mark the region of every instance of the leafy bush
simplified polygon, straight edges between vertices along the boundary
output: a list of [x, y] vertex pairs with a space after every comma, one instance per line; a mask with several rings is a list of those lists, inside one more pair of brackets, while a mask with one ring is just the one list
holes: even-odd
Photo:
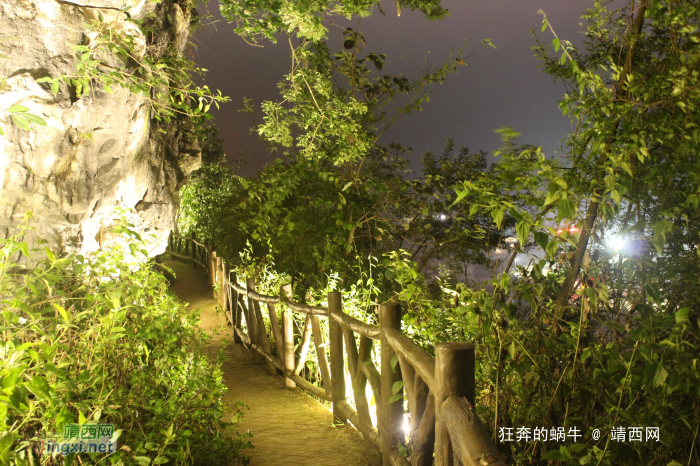
[[[224, 420], [223, 396], [226, 390], [219, 364], [205, 356], [204, 347], [208, 337], [198, 329], [198, 312], [190, 310], [168, 292], [165, 279], [145, 266], [145, 250], [139, 236], [123, 222], [116, 231], [115, 240], [123, 242], [87, 258], [78, 254], [58, 259], [49, 249], [34, 269], [21, 271], [14, 260], [19, 254], [29, 257], [31, 253], [19, 235], [0, 241], [0, 331], [3, 335], [0, 350], [0, 464], [38, 464], [31, 450], [32, 441], [52, 433], [62, 433], [64, 425], [89, 421], [114, 424], [119, 449], [107, 457], [107, 463], [120, 465], [177, 464], [228, 464], [238, 458], [241, 449], [249, 447], [248, 436], [233, 434], [234, 422]], [[75, 452], [62, 459], [59, 454], [41, 456], [41, 464], [72, 464]], [[79, 461], [83, 464], [105, 463], [104, 454], [82, 454]], [[235, 408], [233, 421], [240, 419], [242, 404]]]
[[[266, 119], [257, 132], [275, 147], [283, 147], [289, 164], [278, 161], [265, 167], [257, 179], [231, 178], [224, 190], [202, 180], [182, 197], [193, 206], [184, 225], [211, 240], [226, 257], [235, 257], [241, 241], [248, 239], [303, 288], [320, 290], [339, 278], [346, 289], [378, 264], [373, 280], [365, 281], [372, 296], [357, 303], [371, 320], [372, 304], [389, 299], [399, 300], [407, 311], [404, 331], [428, 349], [442, 341], [475, 341], [477, 352], [478, 410], [497, 438], [501, 429], [530, 428], [529, 437], [497, 443], [509, 464], [699, 465], [700, 395], [697, 371], [700, 336], [700, 132], [693, 116], [700, 105], [700, 58], [697, 2], [636, 1], [626, 3], [596, 2], [583, 15], [583, 44], [579, 47], [556, 35], [543, 11], [542, 31], [552, 35], [551, 44], [539, 38], [533, 48], [545, 72], [563, 82], [567, 91], [559, 107], [575, 128], [554, 158], [535, 145], [516, 146], [517, 132], [502, 128], [503, 148], [494, 154], [499, 160], [487, 168], [483, 154], [452, 153], [451, 143], [439, 159], [429, 155], [423, 158], [423, 177], [406, 176], [407, 161], [401, 145], [380, 146], [377, 142], [391, 125], [385, 105], [401, 93], [426, 103], [425, 86], [443, 81], [451, 65], [408, 85], [405, 77], [370, 76], [370, 60], [380, 72], [383, 55], [361, 53], [365, 38], [357, 29], [344, 31], [346, 52], [332, 54], [326, 45], [306, 40], [292, 50], [292, 73], [280, 84], [283, 100], [263, 103]], [[237, 27], [240, 34], [268, 36], [279, 29], [318, 39], [325, 34], [318, 17], [302, 15], [283, 25], [279, 9], [264, 17], [263, 2], [252, 1]], [[458, 261], [481, 265], [486, 252], [493, 259], [488, 283], [472, 283]], [[615, 433], [628, 428], [659, 427], [659, 439], [621, 440]], [[534, 439], [534, 427], [565, 428], [565, 440]], [[218, 202], [216, 212], [188, 200], [227, 194], [230, 203]], [[241, 12], [241, 5], [232, 1], [223, 3], [224, 15]], [[309, 15], [333, 10], [321, 1]], [[518, 253], [531, 262], [523, 268], [515, 264]], [[397, 113], [419, 110], [420, 104], [408, 104]]]
[[[476, 343], [478, 400], [480, 415], [498, 435], [502, 429], [512, 429], [513, 442], [499, 442], [515, 464], [529, 464], [538, 459], [559, 460], [564, 463], [625, 465], [630, 464], [673, 464], [674, 459], [684, 463], [693, 457], [700, 412], [700, 379], [697, 368], [700, 339], [698, 311], [685, 306], [675, 311], [654, 300], [645, 305], [639, 304], [636, 310], [606, 313], [590, 303], [608, 301], [602, 286], [583, 287], [582, 297], [572, 298], [572, 305], [580, 307], [557, 319], [548, 307], [540, 304], [544, 297], [555, 293], [561, 273], [551, 273], [539, 280], [526, 271], [521, 283], [511, 282], [508, 277], [500, 282], [496, 299], [486, 290], [461, 289], [460, 307], [450, 313], [459, 324], [467, 340]], [[516, 439], [521, 428], [565, 427], [566, 442], [534, 441], [530, 431], [530, 441]], [[641, 441], [631, 441], [628, 427], [641, 427]], [[625, 429], [625, 441], [615, 440], [610, 433], [619, 426]], [[647, 427], [659, 427], [659, 440], [647, 439]], [[573, 427], [583, 436], [575, 439], [569, 435]], [[600, 440], [592, 433], [600, 430]]]

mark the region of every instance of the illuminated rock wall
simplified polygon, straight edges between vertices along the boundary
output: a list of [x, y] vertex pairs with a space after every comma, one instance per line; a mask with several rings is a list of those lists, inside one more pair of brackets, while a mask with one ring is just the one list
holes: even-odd
[[[91, 44], [85, 23], [101, 15], [107, 20], [120, 22], [142, 45], [136, 53], [162, 54], [166, 51], [185, 52], [189, 30], [190, 12], [169, 0], [159, 4], [146, 0], [128, 0], [130, 18], [146, 19], [157, 32], [147, 39], [120, 11], [123, 1], [0, 0], [0, 53], [11, 58], [0, 60], [0, 119], [6, 135], [0, 138], [0, 237], [16, 233], [26, 211], [34, 213], [25, 240], [35, 247], [40, 239], [46, 240], [49, 247], [62, 253], [74, 251], [85, 253], [105, 246], [111, 236], [108, 232], [120, 209], [131, 209], [128, 217], [145, 239], [150, 237], [150, 255], [163, 253], [175, 218], [178, 188], [188, 174], [199, 167], [201, 160], [199, 146], [187, 123], [159, 124], [150, 118], [150, 108], [146, 98], [117, 89], [111, 94], [94, 87], [89, 95], [77, 98], [74, 88], [63, 83], [56, 97], [47, 83], [36, 83], [39, 78], [74, 74], [78, 60], [73, 46]], [[13, 122], [7, 109], [19, 104], [48, 122], [46, 127], [34, 125], [31, 130], [20, 129]]]

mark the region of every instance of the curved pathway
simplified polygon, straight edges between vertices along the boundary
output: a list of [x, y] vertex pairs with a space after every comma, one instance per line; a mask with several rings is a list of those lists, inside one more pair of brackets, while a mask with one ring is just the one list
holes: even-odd
[[225, 338], [229, 343], [224, 347], [225, 361], [223, 365], [224, 379], [228, 389], [224, 402], [228, 409], [237, 401], [245, 402], [250, 409], [245, 414], [239, 428], [240, 432], [250, 431], [253, 436], [251, 441], [255, 449], [243, 451], [251, 458], [251, 466], [360, 466], [382, 464], [373, 451], [366, 447], [361, 434], [349, 426], [334, 426], [332, 415], [326, 408], [299, 389], [290, 390], [285, 388], [282, 377], [269, 375], [262, 366], [254, 365], [249, 351], [241, 344], [232, 344], [231, 327], [227, 325], [226, 318], [221, 312], [216, 311], [217, 303], [213, 298], [206, 274], [180, 262], [168, 261], [166, 265], [175, 271], [178, 280], [170, 287], [182, 300], [190, 303], [191, 307], [200, 309], [201, 324], [204, 329], [214, 332], [209, 349], [214, 357], [219, 352]]

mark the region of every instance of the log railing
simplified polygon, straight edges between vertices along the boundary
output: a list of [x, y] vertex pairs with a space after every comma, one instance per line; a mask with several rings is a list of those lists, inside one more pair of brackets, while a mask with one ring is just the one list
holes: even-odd
[[[505, 466], [486, 428], [475, 412], [474, 347], [469, 343], [444, 343], [436, 345], [434, 358], [401, 332], [401, 309], [399, 304], [387, 303], [379, 305], [379, 327], [365, 323], [343, 312], [341, 295], [337, 290], [328, 294], [328, 308], [293, 302], [291, 285], [282, 286], [278, 297], [256, 293], [254, 278], [248, 278], [243, 288], [226, 264], [207, 243], [171, 234], [168, 252], [172, 257], [202, 268], [207, 272], [219, 303], [232, 324], [234, 342], [245, 344], [251, 351], [254, 362], [267, 367], [270, 374], [281, 373], [288, 388], [298, 387], [323, 400], [331, 402], [334, 416], [344, 422], [348, 421], [382, 452], [384, 465], [405, 466]], [[301, 376], [312, 340], [316, 349], [323, 388], [315, 386]], [[291, 311], [306, 315], [297, 357], [296, 355]], [[377, 426], [373, 425], [366, 393], [367, 382], [376, 400]], [[380, 368], [376, 367], [371, 358], [374, 341], [380, 344]], [[404, 389], [410, 420], [409, 432], [404, 431]], [[263, 318], [263, 304], [269, 317], [272, 335], [268, 336]], [[408, 459], [399, 453], [399, 446], [406, 444], [407, 435], [410, 454]], [[322, 334], [320, 322], [322, 318], [329, 320], [329, 335]], [[347, 391], [345, 362], [352, 387]], [[354, 406], [347, 402], [347, 392], [352, 394]], [[275, 355], [272, 350], [270, 337], [274, 339]]]

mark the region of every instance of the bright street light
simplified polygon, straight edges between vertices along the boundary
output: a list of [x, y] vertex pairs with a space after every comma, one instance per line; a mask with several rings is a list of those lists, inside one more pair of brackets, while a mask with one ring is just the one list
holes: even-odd
[[625, 244], [625, 243], [624, 239], [619, 236], [613, 236], [606, 241], [606, 245], [611, 249], [615, 250], [619, 250], [623, 248]]

